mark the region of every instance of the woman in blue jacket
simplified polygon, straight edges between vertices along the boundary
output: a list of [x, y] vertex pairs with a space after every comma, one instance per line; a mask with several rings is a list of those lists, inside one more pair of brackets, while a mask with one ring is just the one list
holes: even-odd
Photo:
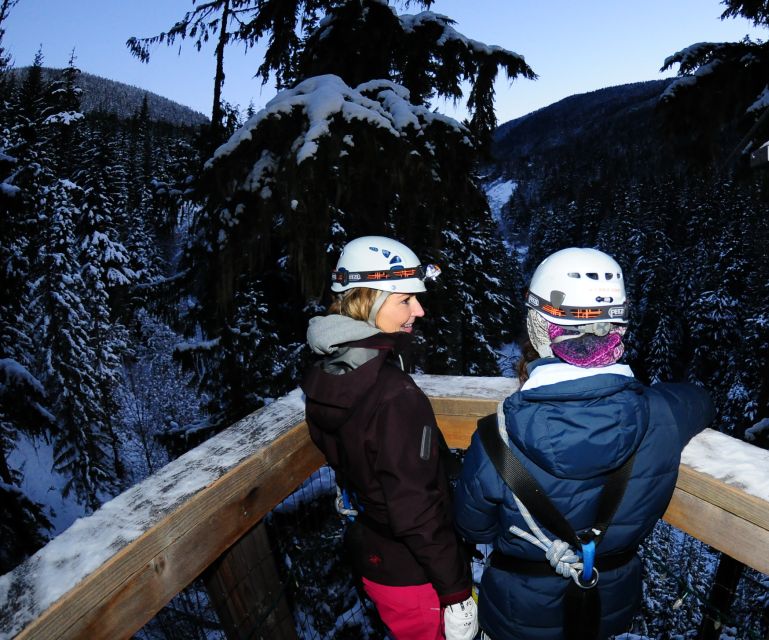
[[[681, 451], [691, 437], [707, 426], [714, 416], [712, 401], [704, 390], [691, 384], [659, 383], [648, 388], [635, 379], [628, 365], [619, 364], [628, 319], [622, 270], [613, 258], [595, 249], [569, 248], [550, 255], [535, 271], [526, 297], [528, 342], [519, 371], [522, 388], [500, 404], [492, 430], [478, 429], [498, 440], [500, 453], [508, 447], [528, 484], [516, 486], [515, 496], [489, 456], [492, 441], [476, 432], [467, 453], [455, 500], [456, 526], [469, 542], [492, 544], [495, 550], [481, 581], [479, 613], [481, 627], [491, 640], [559, 640], [563, 638], [605, 638], [626, 631], [641, 602], [641, 563], [635, 551], [667, 508], [675, 486]], [[568, 530], [567, 534], [543, 511], [544, 493]], [[611, 486], [615, 496], [600, 503], [604, 485]]]

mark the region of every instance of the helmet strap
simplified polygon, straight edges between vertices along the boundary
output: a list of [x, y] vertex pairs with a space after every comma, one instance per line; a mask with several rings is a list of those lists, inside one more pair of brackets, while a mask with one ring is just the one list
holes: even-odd
[[368, 319], [368, 324], [376, 328], [376, 318], [381, 308], [388, 297], [389, 297], [390, 293], [382, 290], [379, 290], [371, 308]]
[[578, 325], [574, 325], [568, 326], [568, 329], [578, 333], [565, 333], [556, 337], [551, 340], [551, 344], [556, 344], [568, 340], [579, 338], [586, 334], [591, 334], [601, 337], [606, 335], [612, 330], [613, 326], [611, 323], [605, 322], [598, 323], [593, 323]]

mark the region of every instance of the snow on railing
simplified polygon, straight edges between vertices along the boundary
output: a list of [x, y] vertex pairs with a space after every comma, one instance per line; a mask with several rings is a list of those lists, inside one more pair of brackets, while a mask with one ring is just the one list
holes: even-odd
[[303, 423], [304, 409], [301, 393], [297, 390], [249, 416], [176, 459], [156, 473], [104, 505], [92, 515], [78, 520], [15, 570], [0, 578], [0, 639], [9, 638], [117, 638], [130, 637], [160, 609], [324, 462], [310, 441]]
[[[307, 435], [301, 392], [297, 390], [252, 414], [172, 462], [152, 476], [107, 503], [91, 516], [79, 520], [13, 571], [0, 578], [0, 638], [126, 638], [131, 636], [325, 462]], [[769, 546], [769, 452], [710, 430], [694, 438], [684, 452], [676, 490], [665, 518], [668, 522], [757, 570], [769, 575], [769, 559], [764, 552]], [[429, 397], [450, 447], [467, 448], [478, 418], [496, 410], [497, 404], [519, 386], [515, 379], [436, 376], [416, 376], [416, 380]]]

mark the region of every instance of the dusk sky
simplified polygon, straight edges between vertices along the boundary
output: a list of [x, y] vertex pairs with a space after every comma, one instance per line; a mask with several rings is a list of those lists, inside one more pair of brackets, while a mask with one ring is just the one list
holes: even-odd
[[[529, 2], [505, 0], [437, 0], [431, 9], [457, 20], [455, 28], [466, 36], [490, 44], [497, 44], [522, 55], [540, 77], [535, 81], [517, 79], [512, 85], [502, 76], [497, 83], [497, 116], [500, 124], [569, 96], [605, 87], [675, 75], [673, 71], [658, 73], [667, 56], [697, 41], [737, 41], [747, 34], [766, 41], [767, 29], [755, 29], [747, 19], [719, 20], [725, 7], [717, 0], [649, 0], [630, 2], [612, 0]], [[20, 0], [7, 21], [4, 43], [17, 67], [30, 64], [38, 48], [42, 46], [45, 66], [65, 67], [74, 48], [77, 65], [84, 71], [144, 88], [210, 115], [214, 68], [213, 47], [198, 53], [188, 40], [172, 47], [157, 46], [148, 65], [132, 58], [124, 43], [131, 36], [151, 36], [168, 29], [194, 5], [189, 0]], [[243, 47], [232, 46], [227, 54], [224, 99], [245, 109], [250, 100], [258, 110], [275, 95], [274, 89], [252, 78], [261, 60], [258, 49], [244, 53]], [[462, 118], [465, 112], [440, 103], [440, 111]], [[418, 12], [414, 4], [400, 12]]]

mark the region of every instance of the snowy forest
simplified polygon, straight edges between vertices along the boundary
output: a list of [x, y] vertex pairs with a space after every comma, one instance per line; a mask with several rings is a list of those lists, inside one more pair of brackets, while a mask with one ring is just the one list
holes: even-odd
[[[652, 92], [645, 110], [625, 94], [631, 115], [591, 133], [577, 122], [552, 145], [537, 143], [560, 119], [540, 120], [523, 135], [524, 120], [496, 127], [493, 84], [499, 73], [511, 80], [537, 78], [521, 55], [465, 37], [431, 0], [400, 3], [383, 0], [217, 0], [195, 4], [165, 34], [128, 41], [129, 51], [150, 65], [152, 47], [215, 40], [217, 61], [211, 121], [197, 125], [158, 118], [146, 100], [130, 115], [109, 114], [87, 99], [76, 60], [49, 61], [41, 50], [32, 66], [18, 71], [3, 44], [4, 21], [20, 0], [0, 0], [0, 511], [0, 574], [8, 572], [66, 527], [198, 443], [295, 388], [310, 357], [304, 341], [307, 322], [329, 305], [329, 274], [344, 243], [363, 234], [391, 235], [411, 246], [424, 262], [440, 264], [443, 274], [423, 300], [427, 313], [416, 333], [416, 371], [432, 374], [510, 376], [523, 324], [522, 300], [527, 278], [542, 257], [567, 246], [597, 247], [613, 255], [624, 269], [632, 311], [625, 360], [642, 382], [691, 380], [711, 391], [719, 411], [714, 429], [769, 448], [769, 215], [769, 163], [751, 167], [749, 155], [769, 139], [769, 42], [698, 43], [659, 63], [680, 75]], [[662, 523], [642, 550], [647, 574], [644, 608], [627, 638], [696, 638], [704, 616], [718, 616], [722, 638], [763, 639], [769, 631], [769, 577], [740, 566], [737, 593], [729, 611], [714, 611], [709, 592], [720, 554]], [[279, 91], [264, 109], [240, 111], [222, 100], [224, 45], [235, 41], [254, 53], [256, 43], [268, 43], [258, 74]], [[740, 14], [769, 29], [769, 1], [724, 0], [724, 20]], [[210, 627], [175, 632], [172, 615], [147, 638], [224, 637]], [[471, 116], [461, 123], [434, 109], [437, 98], [464, 101]]]

